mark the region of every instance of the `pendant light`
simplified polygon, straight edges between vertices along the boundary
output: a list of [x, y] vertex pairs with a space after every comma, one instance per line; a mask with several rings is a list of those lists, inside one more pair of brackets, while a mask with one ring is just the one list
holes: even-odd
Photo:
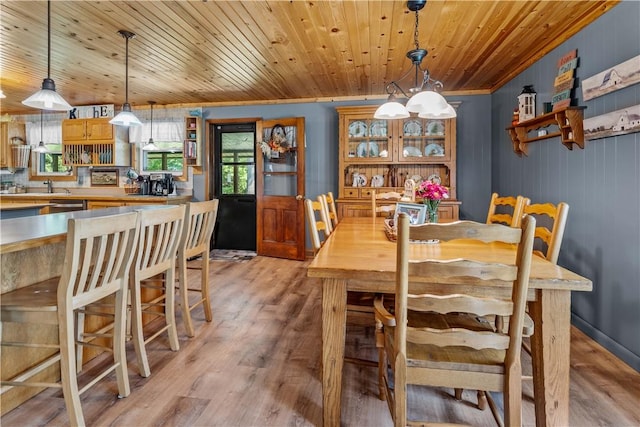
[[160, 149], [154, 144], [153, 137], [153, 105], [157, 103], [154, 101], [147, 101], [150, 105], [150, 137], [148, 143], [141, 148], [145, 151], [157, 151]]
[[72, 109], [73, 107], [64, 100], [56, 91], [54, 80], [50, 78], [51, 48], [51, 13], [50, 0], [48, 0], [47, 5], [48, 31], [47, 71], [47, 77], [43, 80], [42, 89], [23, 101], [22, 104], [29, 107], [40, 109], [58, 111], [67, 111]]
[[125, 30], [119, 30], [118, 32], [125, 40], [126, 49], [125, 50], [125, 103], [123, 104], [122, 111], [113, 118], [110, 123], [115, 125], [122, 126], [140, 125], [142, 124], [138, 118], [132, 113], [131, 107], [128, 101], [128, 50], [129, 40], [135, 37], [135, 33]]
[[[407, 8], [415, 13], [415, 21], [414, 38], [415, 48], [405, 54], [412, 61], [413, 67], [397, 80], [391, 82], [386, 86], [386, 90], [389, 95], [388, 101], [379, 107], [374, 114], [375, 119], [400, 119], [410, 117], [410, 113], [417, 113], [418, 117], [432, 119], [444, 119], [453, 118], [457, 115], [455, 110], [436, 89], [442, 89], [443, 83], [430, 77], [429, 71], [421, 68], [422, 61], [427, 54], [427, 50], [419, 47], [418, 29], [419, 25], [419, 11], [426, 5], [426, 0], [407, 1]], [[413, 72], [415, 77], [414, 86], [406, 91], [400, 87], [399, 83]], [[395, 94], [399, 92], [409, 99], [405, 106], [396, 100]], [[407, 91], [411, 96], [407, 95]]]
[[41, 110], [40, 113], [40, 119], [41, 135], [40, 141], [33, 151], [37, 153], [45, 153], [49, 152], [44, 142], [43, 141], [43, 110]]

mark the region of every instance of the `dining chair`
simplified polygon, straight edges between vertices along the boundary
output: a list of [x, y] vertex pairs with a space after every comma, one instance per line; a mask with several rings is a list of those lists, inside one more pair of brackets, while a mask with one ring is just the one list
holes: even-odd
[[[181, 312], [187, 335], [191, 337], [196, 336], [191, 313], [197, 306], [202, 305], [206, 322], [213, 322], [209, 282], [210, 251], [212, 238], [216, 223], [219, 204], [218, 198], [206, 201], [192, 202], [186, 204], [184, 227], [182, 238], [178, 251], [178, 270], [179, 290], [181, 297]], [[187, 273], [189, 269], [200, 270], [200, 287], [189, 287]], [[189, 293], [198, 294], [197, 301], [191, 302], [189, 298]], [[191, 258], [195, 260], [190, 262]]]
[[[27, 348], [29, 352], [42, 351], [45, 359], [8, 380], [2, 382], [2, 393], [15, 386], [46, 387], [61, 388], [70, 422], [73, 426], [85, 424], [80, 398], [81, 394], [102, 378], [115, 371], [119, 397], [127, 397], [130, 393], [125, 350], [127, 287], [133, 252], [137, 242], [139, 230], [139, 216], [136, 212], [80, 219], [69, 218], [68, 223], [65, 256], [60, 277], [41, 282], [3, 294], [0, 303], [1, 328], [3, 357], [15, 347]], [[114, 321], [109, 347], [103, 348], [113, 353], [113, 362], [99, 373], [86, 386], [79, 388], [76, 373], [76, 346], [88, 345], [83, 340], [77, 340], [74, 332], [75, 314], [85, 306], [112, 296], [115, 301]], [[58, 344], [45, 344], [30, 341], [30, 335], [26, 334], [23, 341], [15, 342], [5, 341], [4, 333], [10, 322], [55, 325], [58, 330]], [[60, 382], [45, 382], [37, 375], [49, 367], [55, 366], [58, 361], [60, 366], [59, 371]]]
[[534, 254], [542, 257], [555, 264], [557, 263], [568, 215], [569, 205], [563, 201], [555, 205], [551, 203], [537, 204], [529, 204], [524, 206], [524, 214], [532, 215], [536, 216], [537, 222], [535, 233], [535, 241], [534, 245], [541, 243], [537, 250], [534, 247]]
[[[534, 217], [526, 216], [519, 228], [463, 221], [446, 224], [431, 224], [409, 227], [409, 218], [404, 213], [399, 215], [398, 223], [396, 288], [394, 314], [383, 306], [384, 296], [377, 297], [375, 301], [376, 317], [385, 350], [378, 379], [384, 386], [385, 395], [395, 426], [407, 426], [407, 401], [408, 385], [415, 385], [499, 391], [504, 393], [504, 421], [507, 426], [521, 426], [521, 365], [520, 358], [522, 331], [531, 262], [535, 222]], [[444, 247], [450, 239], [474, 239], [490, 245], [500, 244], [517, 245], [513, 264], [508, 264], [459, 258], [447, 260], [410, 260], [410, 241], [427, 241], [437, 238]], [[484, 317], [491, 314], [510, 317], [510, 327], [507, 333], [497, 331]], [[463, 283], [479, 291], [462, 294], [448, 294], [446, 283]], [[489, 287], [506, 289], [502, 295], [490, 296], [481, 290]], [[498, 425], [503, 421], [496, 406], [491, 404], [492, 412]]]
[[328, 234], [330, 235], [335, 227], [331, 215], [328, 200], [326, 194], [321, 194], [317, 196], [317, 201], [320, 205], [324, 213], [324, 217], [327, 222]]
[[497, 193], [493, 193], [490, 202], [486, 223], [489, 224], [504, 224], [513, 227], [519, 227], [522, 219], [524, 206], [529, 204], [530, 200], [529, 199], [519, 195], [517, 197], [509, 196], [501, 196]]
[[[166, 332], [171, 350], [178, 351], [179, 347], [175, 314], [175, 279], [176, 259], [185, 221], [185, 204], [165, 208], [139, 211], [140, 233], [129, 282], [131, 314], [131, 330], [140, 376], [147, 377], [151, 374], [145, 345]], [[143, 314], [152, 317], [163, 317], [166, 323], [146, 338], [142, 319]], [[151, 296], [150, 300], [142, 301], [142, 289]]]
[[[390, 204], [390, 202], [398, 202], [402, 200], [403, 194], [396, 192], [387, 192], [379, 193], [375, 190], [371, 190], [372, 217], [379, 216], [380, 213], [385, 214], [385, 216], [391, 216], [395, 211], [396, 207], [395, 203]], [[384, 204], [379, 205], [379, 202], [383, 202]]]
[[307, 221], [309, 228], [309, 235], [315, 255], [319, 251], [327, 237], [331, 234], [330, 222], [326, 216], [326, 212], [321, 202], [319, 201], [313, 201], [307, 198], [304, 202]]
[[335, 198], [333, 194], [334, 193], [330, 191], [326, 193], [326, 198], [328, 206], [329, 212], [329, 219], [331, 220], [332, 224], [332, 228], [335, 228], [338, 224], [339, 221], [336, 207]]

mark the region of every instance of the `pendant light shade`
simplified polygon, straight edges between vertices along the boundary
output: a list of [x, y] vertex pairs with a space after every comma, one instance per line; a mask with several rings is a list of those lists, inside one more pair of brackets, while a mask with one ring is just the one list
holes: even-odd
[[118, 32], [125, 40], [125, 103], [123, 104], [122, 111], [113, 118], [109, 123], [120, 126], [125, 126], [140, 125], [142, 124], [138, 118], [132, 113], [131, 107], [128, 101], [128, 50], [129, 40], [135, 37], [135, 34], [126, 30], [119, 30]]
[[410, 114], [406, 107], [397, 101], [395, 96], [392, 93], [389, 97], [387, 102], [383, 104], [378, 108], [374, 114], [375, 119], [385, 119], [390, 120], [407, 118], [410, 117]]
[[73, 107], [61, 96], [56, 92], [55, 83], [50, 77], [51, 37], [51, 13], [50, 0], [47, 3], [48, 33], [47, 70], [47, 76], [43, 81], [41, 90], [22, 101], [22, 104], [29, 107], [40, 109], [58, 111], [67, 111], [72, 109]]
[[40, 141], [37, 146], [33, 149], [34, 152], [39, 153], [45, 153], [49, 152], [44, 142], [43, 141], [43, 111], [41, 110], [40, 114], [41, 130]]
[[154, 144], [153, 137], [153, 105], [157, 102], [153, 101], [147, 101], [150, 105], [150, 137], [148, 143], [144, 145], [142, 149], [145, 151], [157, 151], [160, 149]]

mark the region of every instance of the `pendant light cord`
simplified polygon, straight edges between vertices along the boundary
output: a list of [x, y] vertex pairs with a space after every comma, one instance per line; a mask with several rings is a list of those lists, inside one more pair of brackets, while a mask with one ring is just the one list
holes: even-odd
[[50, 78], [51, 48], [51, 30], [50, 32], [51, 24], [51, 5], [50, 0], [48, 0], [47, 4], [48, 30], [48, 45], [47, 76], [48, 80]]
[[128, 104], [128, 49], [129, 41], [130, 37], [126, 36], [125, 37], [126, 41], [125, 48], [125, 57], [126, 55], [125, 64], [125, 104]]

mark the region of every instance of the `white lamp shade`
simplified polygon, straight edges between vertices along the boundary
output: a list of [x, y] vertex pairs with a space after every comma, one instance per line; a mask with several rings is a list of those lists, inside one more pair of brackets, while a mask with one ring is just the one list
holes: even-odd
[[159, 151], [160, 149], [159, 147], [155, 145], [152, 138], [150, 138], [148, 143], [143, 146], [142, 149], [144, 151]]
[[39, 153], [45, 153], [49, 152], [49, 151], [43, 141], [40, 141], [38, 145], [33, 149], [34, 152]]
[[69, 104], [54, 90], [43, 88], [23, 101], [22, 104], [26, 106], [43, 110], [60, 111], [70, 111], [73, 107]]
[[109, 123], [119, 126], [137, 126], [142, 124], [138, 118], [131, 112], [131, 108], [129, 104], [123, 104], [123, 110], [114, 117]]
[[6, 94], [5, 96], [3, 92], [0, 88], [0, 98], [6, 98]]
[[410, 114], [406, 107], [400, 103], [395, 101], [389, 101], [379, 106], [374, 115], [374, 119], [385, 119], [389, 120], [406, 118], [410, 117]]
[[448, 104], [444, 97], [435, 91], [426, 90], [416, 94], [409, 99], [406, 106], [407, 110], [412, 113], [437, 113], [442, 112], [446, 109]]
[[427, 111], [422, 112], [417, 115], [421, 118], [432, 119], [448, 119], [458, 117], [454, 107], [447, 103], [447, 107], [443, 110], [439, 112]]

